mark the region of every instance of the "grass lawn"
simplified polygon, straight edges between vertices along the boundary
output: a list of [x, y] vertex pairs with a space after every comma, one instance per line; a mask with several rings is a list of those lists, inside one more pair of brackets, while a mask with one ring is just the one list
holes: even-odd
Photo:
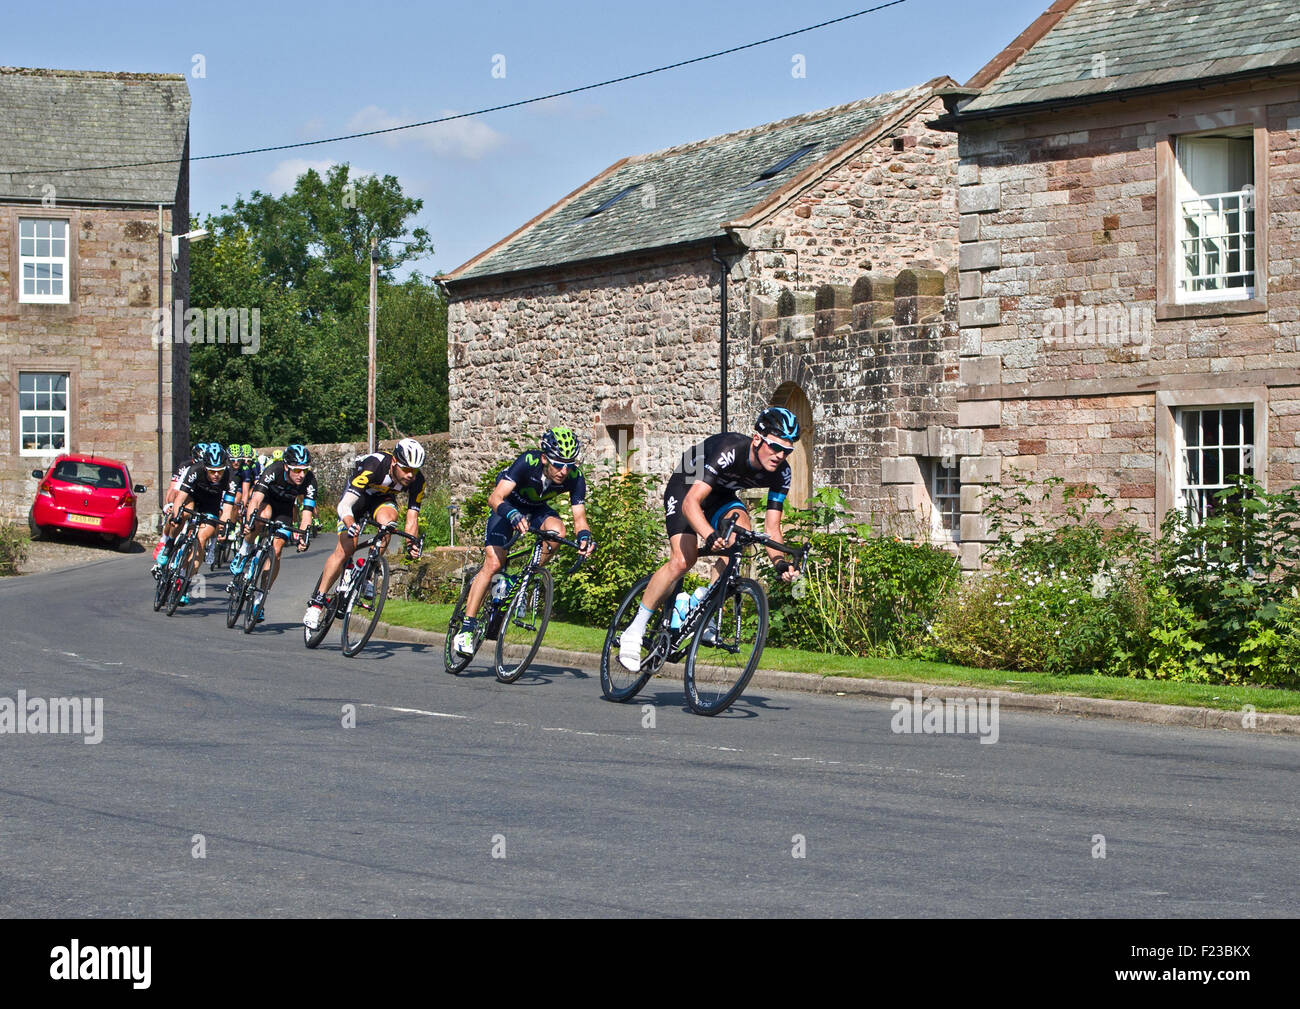
[[[779, 648], [765, 648], [760, 665], [764, 669], [906, 681], [1003, 689], [1035, 694], [1057, 694], [1236, 710], [1249, 703], [1261, 712], [1300, 714], [1300, 691], [1134, 679], [1093, 675], [1055, 676], [1038, 673], [1016, 673], [908, 659], [882, 659], [847, 657]], [[453, 606], [388, 600], [382, 618], [391, 624], [445, 633]], [[599, 653], [603, 647], [605, 630], [552, 620], [547, 629], [543, 645], [559, 649]]]

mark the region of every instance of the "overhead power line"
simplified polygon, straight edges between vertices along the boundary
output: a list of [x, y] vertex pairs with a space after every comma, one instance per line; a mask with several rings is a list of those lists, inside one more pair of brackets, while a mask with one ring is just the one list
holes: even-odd
[[[907, 0], [891, 0], [885, 3], [813, 25], [701, 56], [583, 86], [463, 113], [449, 115], [419, 122], [322, 139], [262, 147], [218, 154], [192, 156], [189, 161], [213, 160], [316, 146], [409, 130], [519, 107], [609, 86], [714, 59], [820, 29], [905, 3]], [[180, 158], [88, 167], [35, 169], [10, 172], [9, 175], [42, 174], [53, 172], [81, 172], [153, 166], [180, 163]]]

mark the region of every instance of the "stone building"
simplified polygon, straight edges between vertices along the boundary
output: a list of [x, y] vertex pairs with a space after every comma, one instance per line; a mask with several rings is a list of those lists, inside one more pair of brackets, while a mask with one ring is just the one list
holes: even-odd
[[159, 490], [176, 453], [188, 454], [188, 357], [183, 346], [158, 337], [158, 308], [188, 301], [188, 250], [182, 241], [174, 274], [168, 235], [188, 231], [188, 91], [184, 76], [0, 68], [0, 378], [5, 406], [0, 412], [0, 518], [25, 517], [36, 489], [29, 471], [44, 467], [61, 451], [92, 452], [122, 460], [150, 492], [139, 502], [142, 516], [157, 510]]
[[[837, 311], [835, 329], [873, 313], [877, 336], [894, 316], [895, 294], [909, 311], [943, 315], [946, 273], [955, 267], [958, 241], [955, 137], [926, 125], [944, 111], [939, 91], [956, 83], [943, 77], [922, 85], [649, 154], [623, 159], [448, 276], [452, 485], [462, 493], [511, 437], [530, 441], [544, 425], [567, 423], [595, 448], [587, 457], [617, 459], [633, 448], [632, 467], [666, 477], [686, 446], [720, 430], [723, 309], [728, 364], [726, 427], [745, 429], [760, 405], [774, 402], [796, 410], [807, 432], [794, 459], [796, 504], [815, 487], [834, 482], [852, 491], [864, 510], [878, 497], [863, 474], [880, 470], [874, 418], [893, 409], [883, 402], [911, 382], [868, 365], [840, 333], [815, 334], [811, 313], [818, 307]], [[950, 382], [956, 382], [955, 320], [926, 354], [928, 367], [937, 366], [940, 344], [948, 343]], [[949, 387], [944, 416], [915, 417], [918, 429], [955, 422], [955, 386]], [[949, 294], [955, 319], [955, 272]]]
[[946, 94], [950, 113], [934, 124], [959, 136], [959, 425], [981, 431], [981, 451], [960, 459], [962, 530], [970, 563], [987, 535], [982, 486], [1009, 483], [1017, 473], [1094, 484], [1131, 504], [1152, 529], [1174, 508], [1203, 517], [1230, 475], [1250, 472], [1271, 488], [1290, 486], [1300, 475], [1300, 29], [1293, 0], [1187, 0], [1157, 4], [1140, 0], [1059, 0], [967, 84]]

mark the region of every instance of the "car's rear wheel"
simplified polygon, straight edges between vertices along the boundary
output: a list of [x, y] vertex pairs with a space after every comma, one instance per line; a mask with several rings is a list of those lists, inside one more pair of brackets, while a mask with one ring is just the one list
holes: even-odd
[[38, 524], [34, 521], [34, 516], [29, 513], [29, 525], [30, 537], [32, 541], [40, 541], [49, 537], [49, 530], [45, 527]]

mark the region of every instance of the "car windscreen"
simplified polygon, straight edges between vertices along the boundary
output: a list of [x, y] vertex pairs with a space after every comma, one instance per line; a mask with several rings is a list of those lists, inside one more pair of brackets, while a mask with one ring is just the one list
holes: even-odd
[[125, 475], [121, 470], [114, 467], [91, 463], [63, 460], [57, 464], [53, 471], [49, 474], [51, 478], [96, 488], [109, 489], [126, 489]]

